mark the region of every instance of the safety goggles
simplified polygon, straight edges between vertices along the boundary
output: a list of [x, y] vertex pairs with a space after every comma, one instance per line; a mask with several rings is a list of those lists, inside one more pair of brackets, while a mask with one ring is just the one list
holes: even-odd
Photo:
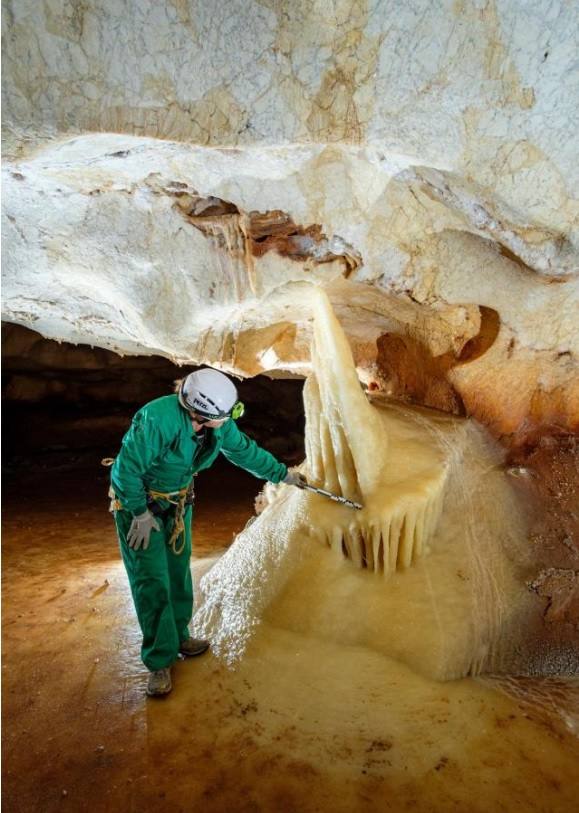
[[220, 421], [229, 419], [238, 420], [244, 413], [245, 409], [244, 405], [241, 401], [237, 401], [228, 413], [222, 413], [211, 416], [200, 415], [202, 414], [195, 412], [195, 419], [198, 424], [203, 425], [212, 421]]

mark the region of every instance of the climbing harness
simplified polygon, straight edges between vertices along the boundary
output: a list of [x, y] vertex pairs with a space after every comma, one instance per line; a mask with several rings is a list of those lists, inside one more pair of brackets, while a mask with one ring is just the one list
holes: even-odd
[[109, 508], [109, 512], [114, 514], [117, 511], [124, 510], [121, 501], [117, 497], [111, 485], [108, 490], [108, 496], [110, 500]]
[[[112, 485], [110, 485], [108, 491], [108, 496], [110, 500], [109, 508], [109, 512], [114, 514], [115, 512], [123, 509], [122, 503], [117, 497], [113, 489]], [[111, 457], [101, 459], [101, 465], [108, 467], [112, 466], [116, 458], [109, 458]]]
[[[184, 514], [187, 505], [192, 505], [194, 500], [193, 479], [190, 484], [186, 487], [177, 491], [169, 492], [161, 492], [150, 489], [146, 492], [149, 500], [154, 501], [161, 499], [165, 500], [175, 507], [175, 513], [174, 524], [170, 539], [167, 544], [171, 547], [175, 555], [179, 555], [183, 552], [185, 545], [185, 533]], [[108, 496], [111, 501], [109, 507], [109, 511], [113, 513], [124, 509], [121, 502], [117, 497], [111, 485], [108, 491]], [[112, 466], [114, 462], [115, 458], [102, 458], [101, 465], [108, 467]], [[179, 548], [177, 542], [182, 535], [182, 542]]]
[[[175, 507], [175, 511], [174, 524], [170, 539], [167, 544], [171, 547], [175, 555], [179, 555], [183, 552], [185, 545], [185, 533], [184, 516], [186, 505], [187, 495], [189, 490], [189, 486], [178, 491], [170, 492], [162, 492], [150, 490], [146, 493], [155, 501], [161, 499], [165, 500]], [[177, 541], [182, 535], [182, 542], [179, 548], [177, 548]]]

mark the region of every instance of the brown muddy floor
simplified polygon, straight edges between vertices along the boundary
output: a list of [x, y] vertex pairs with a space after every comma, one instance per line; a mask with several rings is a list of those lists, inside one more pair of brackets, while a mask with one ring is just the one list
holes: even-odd
[[[173, 694], [160, 702], [144, 698], [146, 672], [139, 659], [139, 634], [106, 503], [106, 474], [96, 466], [71, 469], [50, 469], [4, 478], [3, 561], [3, 803], [9, 813], [68, 811], [238, 811], [242, 812], [329, 811], [576, 811], [579, 797], [579, 740], [570, 723], [544, 705], [500, 692], [488, 684], [467, 680], [444, 684], [431, 683], [391, 660], [363, 649], [334, 647], [264, 625], [238, 671], [229, 673], [211, 654], [175, 665]], [[194, 534], [196, 559], [203, 560], [221, 551], [250, 516], [258, 481], [225, 465], [200, 477]]]
[[[131, 799], [141, 791], [150, 756], [147, 747], [149, 710], [143, 694], [147, 673], [139, 658], [140, 637], [108, 507], [106, 474], [95, 459], [90, 467], [41, 470], [4, 477], [2, 542], [3, 554], [3, 659], [2, 668], [3, 732], [3, 800], [7, 811], [49, 811], [59, 809], [64, 801], [70, 810], [133, 810]], [[225, 465], [206, 474], [198, 488], [199, 496], [195, 524], [195, 555], [206, 558], [228, 546], [253, 511], [253, 498], [260, 481]], [[159, 769], [166, 770], [165, 760], [158, 758]]]

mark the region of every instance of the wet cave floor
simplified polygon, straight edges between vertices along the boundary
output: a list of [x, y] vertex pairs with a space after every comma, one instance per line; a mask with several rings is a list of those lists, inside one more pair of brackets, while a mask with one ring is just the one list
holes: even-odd
[[[324, 811], [573, 811], [577, 809], [579, 741], [559, 716], [502, 692], [487, 683], [467, 679], [444, 684], [431, 682], [392, 660], [362, 648], [338, 646], [262, 625], [240, 667], [232, 673], [211, 655], [175, 664], [173, 693], [164, 700], [145, 699], [146, 671], [139, 660], [139, 633], [106, 502], [107, 474], [96, 459], [74, 467], [19, 469], [3, 479], [3, 803], [10, 813], [65, 810], [84, 811]], [[260, 482], [224, 463], [199, 477], [194, 536], [194, 573], [228, 546], [251, 514]]]

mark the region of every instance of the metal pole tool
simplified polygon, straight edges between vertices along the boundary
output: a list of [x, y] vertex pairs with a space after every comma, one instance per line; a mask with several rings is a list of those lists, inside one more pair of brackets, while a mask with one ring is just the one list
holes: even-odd
[[323, 496], [354, 509], [360, 510], [364, 507], [359, 503], [355, 502], [346, 498], [308, 484], [299, 487], [303, 489]]

